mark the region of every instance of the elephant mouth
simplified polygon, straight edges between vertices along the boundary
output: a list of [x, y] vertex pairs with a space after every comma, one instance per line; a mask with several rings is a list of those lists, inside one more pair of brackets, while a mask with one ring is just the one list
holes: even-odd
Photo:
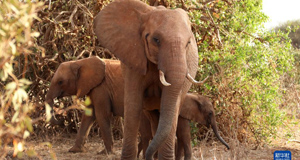
[[64, 92], [62, 90], [57, 97], [57, 99], [59, 99], [63, 97]]

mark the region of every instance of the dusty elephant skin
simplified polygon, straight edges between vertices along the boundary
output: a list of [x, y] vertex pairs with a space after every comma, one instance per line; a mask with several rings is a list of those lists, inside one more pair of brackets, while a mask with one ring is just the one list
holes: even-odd
[[[206, 126], [207, 127], [211, 126], [217, 138], [229, 149], [228, 145], [218, 133], [218, 128], [216, 122], [214, 110], [213, 106], [211, 102], [207, 97], [195, 94], [188, 93], [186, 96], [180, 109], [180, 112], [178, 120], [177, 131], [176, 130], [177, 139], [176, 160], [180, 160], [183, 156], [184, 152], [184, 160], [190, 160], [192, 156], [192, 151], [190, 131], [189, 120], [193, 121]], [[145, 111], [146, 118], [142, 120], [143, 124], [140, 129], [141, 137], [142, 141], [139, 145], [139, 153], [143, 149], [147, 147], [152, 136], [148, 134], [148, 129], [150, 125], [154, 134], [155, 132], [158, 121], [157, 115], [160, 113], [156, 111]], [[151, 108], [151, 110], [158, 107], [154, 105], [160, 105], [157, 103], [157, 99], [149, 98], [145, 104], [145, 108], [147, 109]], [[149, 118], [150, 122], [146, 120]]]
[[192, 32], [190, 22], [187, 14], [184, 10], [180, 9], [171, 10], [164, 7], [152, 7], [142, 2], [134, 0], [117, 0], [106, 6], [94, 19], [94, 31], [101, 45], [109, 49], [117, 57], [121, 60], [122, 70], [125, 82], [124, 95], [124, 135], [122, 153], [121, 159], [136, 159], [137, 151], [137, 142], [138, 130], [142, 109], [143, 98], [147, 97], [146, 92], [152, 92], [150, 95], [161, 97], [160, 114], [158, 127], [157, 131], [146, 152], [146, 160], [152, 160], [155, 152], [159, 149], [159, 159], [174, 159], [175, 132], [177, 123], [179, 107], [181, 102], [191, 85], [191, 83], [186, 77], [194, 78], [198, 65], [198, 54], [196, 42]]
[[[113, 153], [113, 139], [111, 129], [111, 115], [123, 117], [124, 110], [123, 105], [123, 91], [123, 79], [121, 71], [120, 62], [115, 60], [102, 60], [96, 57], [91, 57], [84, 59], [75, 61], [65, 62], [60, 65], [52, 78], [50, 88], [46, 96], [46, 102], [53, 106], [53, 99], [57, 97], [58, 98], [66, 96], [76, 95], [80, 97], [87, 95], [91, 98], [92, 103], [89, 107], [93, 109], [93, 116], [87, 116], [83, 114], [82, 121], [77, 135], [75, 145], [68, 151], [73, 152], [83, 152], [85, 140], [93, 123], [96, 120], [101, 129], [101, 133], [106, 150], [105, 149], [99, 153]], [[53, 124], [60, 124], [55, 119], [51, 119]]]

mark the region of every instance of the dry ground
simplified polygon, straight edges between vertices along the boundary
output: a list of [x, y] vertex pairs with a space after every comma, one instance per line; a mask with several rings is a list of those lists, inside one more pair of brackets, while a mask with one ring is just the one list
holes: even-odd
[[[242, 144], [236, 144], [233, 142], [229, 142], [232, 149], [228, 150], [222, 145], [218, 142], [203, 143], [193, 148], [193, 155], [194, 159], [198, 160], [257, 160], [273, 160], [273, 152], [276, 150], [290, 150], [292, 153], [292, 160], [300, 160], [300, 142], [292, 142], [286, 143], [285, 139], [271, 145], [262, 147], [254, 150], [249, 147]], [[69, 153], [68, 151], [74, 143], [76, 134], [67, 137], [61, 136], [54, 138], [49, 139], [52, 145], [52, 148], [47, 146], [41, 139], [32, 140], [28, 142], [28, 146], [31, 146], [37, 153], [39, 158], [33, 158], [25, 157], [22, 159], [40, 159], [51, 160], [51, 152], [59, 160], [89, 160], [93, 159], [98, 160], [116, 160], [120, 159], [121, 149], [122, 140], [115, 140], [114, 146], [115, 152], [113, 155], [100, 155], [96, 153], [100, 151], [104, 148], [103, 142], [101, 138], [95, 136], [89, 138], [85, 146], [86, 146], [87, 152], [83, 153]], [[12, 150], [6, 158], [7, 159], [16, 159], [12, 157]]]

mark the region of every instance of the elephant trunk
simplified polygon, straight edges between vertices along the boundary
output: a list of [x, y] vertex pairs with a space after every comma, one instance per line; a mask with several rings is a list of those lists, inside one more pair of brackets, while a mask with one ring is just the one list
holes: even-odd
[[46, 97], [45, 102], [49, 104], [50, 107], [51, 105], [51, 108], [54, 104], [53, 98], [50, 98], [49, 94], [47, 94]]
[[[153, 155], [159, 148], [164, 151], [159, 151], [159, 158], [168, 159], [174, 159], [174, 151], [175, 135], [177, 123], [179, 109], [182, 97], [184, 93], [182, 91], [186, 77], [187, 71], [187, 66], [185, 54], [181, 54], [186, 52], [179, 47], [178, 42], [174, 42], [176, 43], [171, 46], [174, 46], [169, 53], [173, 55], [167, 54], [160, 54], [167, 57], [159, 57], [159, 61], [164, 63], [158, 63], [158, 68], [164, 73], [166, 80], [171, 85], [164, 85], [162, 89], [161, 103], [160, 112], [159, 122], [157, 130], [155, 135], [148, 148], [146, 152], [146, 160], [152, 160]], [[173, 56], [175, 55], [184, 55], [182, 56]], [[162, 148], [162, 143], [164, 145]]]
[[51, 108], [51, 115], [50, 124], [55, 125], [63, 125], [64, 121], [63, 123], [63, 120], [60, 120], [60, 121], [55, 118], [53, 109], [54, 103], [53, 99], [55, 98], [52, 98], [51, 94], [48, 93], [46, 96], [46, 101], [44, 102], [48, 103]]
[[[162, 96], [162, 100], [161, 104], [159, 122], [158, 127], [155, 135], [148, 148], [146, 152], [146, 160], [151, 159], [155, 153], [158, 149], [164, 143], [170, 143], [168, 144], [171, 148], [172, 146], [172, 141], [170, 142], [166, 142], [166, 141], [172, 132], [172, 128], [175, 128], [177, 125], [177, 121], [179, 108], [180, 102], [180, 98], [179, 98], [181, 94], [180, 91], [163, 90]], [[173, 94], [175, 94], [171, 97], [167, 95]]]
[[227, 148], [227, 149], [231, 149], [230, 148], [229, 146], [219, 134], [218, 129], [216, 123], [216, 122], [217, 121], [213, 120], [212, 119], [211, 124], [213, 131], [218, 139], [219, 139], [219, 141], [223, 143]]

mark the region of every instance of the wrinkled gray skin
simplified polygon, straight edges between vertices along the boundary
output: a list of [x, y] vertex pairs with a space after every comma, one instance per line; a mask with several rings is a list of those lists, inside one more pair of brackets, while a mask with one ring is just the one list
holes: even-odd
[[[194, 78], [198, 67], [198, 56], [197, 45], [191, 27], [188, 15], [183, 9], [167, 9], [161, 6], [157, 7], [152, 7], [140, 1], [134, 0], [117, 0], [112, 2], [102, 9], [94, 19], [94, 31], [101, 45], [111, 51], [121, 62], [125, 84], [124, 93], [124, 134], [121, 160], [131, 160], [136, 159], [137, 151], [137, 144], [138, 128], [143, 106], [143, 99], [149, 96], [144, 92], [154, 92], [150, 94], [161, 97], [160, 106], [160, 118], [157, 131], [146, 152], [146, 160], [152, 160], [155, 152], [159, 149], [159, 159], [174, 159], [175, 138], [179, 109], [181, 102], [191, 85], [191, 82], [186, 78], [188, 74]], [[164, 83], [163, 78], [171, 85], [169, 86]]]
[[[177, 130], [176, 133], [177, 137], [177, 141], [176, 160], [180, 160], [183, 156], [184, 152], [184, 160], [190, 160], [192, 156], [191, 138], [190, 131], [189, 121], [191, 120], [200, 124], [204, 125], [209, 128], [211, 126], [216, 136], [220, 141], [222, 143], [229, 149], [229, 146], [223, 139], [219, 134], [218, 129], [216, 122], [214, 110], [213, 106], [210, 100], [204, 96], [198, 94], [194, 94], [188, 93], [180, 110], [180, 114], [178, 120]], [[144, 111], [147, 113], [146, 116], [150, 121], [150, 122], [144, 119], [140, 129], [142, 142], [139, 146], [139, 152], [145, 149], [149, 143], [149, 141], [152, 137], [149, 131], [150, 126], [152, 127], [151, 130], [155, 133], [157, 126], [158, 121], [157, 116], [158, 112], [152, 111]], [[146, 108], [152, 110], [159, 107], [154, 107], [155, 105], [159, 105], [159, 103], [156, 103], [157, 99], [148, 99], [145, 110]], [[147, 104], [151, 104], [152, 105], [147, 107]]]
[[[107, 153], [109, 154], [113, 152], [113, 139], [111, 129], [111, 115], [123, 117], [124, 113], [124, 107], [123, 109], [124, 101], [123, 102], [124, 94], [124, 83], [121, 71], [120, 61], [112, 60], [102, 60], [96, 57], [87, 58], [75, 61], [65, 62], [61, 64], [56, 71], [51, 81], [51, 84], [46, 96], [46, 102], [53, 106], [53, 99], [67, 96], [76, 95], [81, 98], [86, 95], [90, 97], [92, 103], [88, 107], [93, 109], [93, 116], [88, 116], [83, 113], [81, 123], [74, 146], [68, 151], [73, 152], [84, 152], [84, 143], [91, 127], [95, 120], [96, 120], [100, 127], [101, 134], [104, 142], [105, 149], [99, 153]], [[57, 125], [63, 123], [52, 118], [51, 123]]]

